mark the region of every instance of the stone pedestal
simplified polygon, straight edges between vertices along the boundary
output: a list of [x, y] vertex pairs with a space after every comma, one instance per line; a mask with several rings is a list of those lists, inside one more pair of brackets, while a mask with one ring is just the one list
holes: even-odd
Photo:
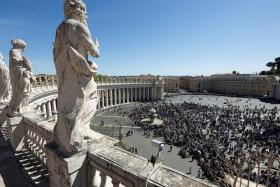
[[80, 153], [69, 158], [64, 158], [54, 143], [51, 143], [46, 145], [47, 161], [48, 169], [49, 173], [50, 187], [86, 187], [87, 185], [87, 152]]
[[22, 123], [22, 117], [14, 117], [12, 118], [7, 118], [6, 120], [8, 128], [8, 130], [10, 138], [10, 142], [12, 147], [14, 151], [19, 151], [23, 149], [25, 145], [24, 141], [25, 137], [24, 127]]

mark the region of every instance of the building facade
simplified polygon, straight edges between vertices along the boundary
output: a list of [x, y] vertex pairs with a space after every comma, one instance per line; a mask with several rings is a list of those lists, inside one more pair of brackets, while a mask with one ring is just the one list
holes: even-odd
[[191, 77], [187, 76], [183, 76], [179, 78], [180, 82], [180, 86], [179, 84], [180, 89], [187, 90], [191, 89], [190, 88], [190, 85]]
[[195, 92], [202, 92], [206, 93], [206, 92], [222, 94], [228, 95], [245, 96], [261, 97], [270, 95], [272, 91], [272, 85], [277, 82], [277, 78], [274, 76], [249, 75], [240, 75], [227, 74], [223, 75], [215, 75], [203, 77], [195, 77], [190, 80], [190, 91]]
[[178, 76], [163, 76], [163, 78], [165, 83], [164, 87], [164, 91], [168, 93], [178, 93], [180, 88], [180, 77]]
[[278, 101], [280, 101], [280, 87], [279, 76], [278, 78], [278, 82], [274, 83], [272, 86], [272, 90], [270, 95], [268, 95], [270, 99]]

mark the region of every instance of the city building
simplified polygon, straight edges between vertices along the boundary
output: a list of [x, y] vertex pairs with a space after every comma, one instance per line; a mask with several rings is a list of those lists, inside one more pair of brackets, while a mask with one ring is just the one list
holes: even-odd
[[179, 92], [180, 86], [180, 77], [178, 76], [163, 76], [164, 81], [165, 83], [164, 87], [164, 91], [168, 93], [175, 93]]
[[191, 78], [190, 76], [183, 76], [179, 78], [180, 82], [180, 87], [179, 85], [180, 89], [186, 90], [189, 90], [190, 86]]
[[189, 89], [192, 92], [202, 92], [207, 93], [207, 92], [220, 94], [231, 95], [242, 96], [246, 96], [261, 97], [270, 95], [272, 91], [272, 85], [277, 82], [277, 77], [273, 76], [251, 75], [224, 74], [220, 74], [222, 75], [218, 75], [195, 77], [190, 80]]
[[277, 82], [273, 83], [272, 86], [272, 90], [270, 94], [269, 96], [268, 94], [269, 99], [275, 100], [276, 101], [280, 101], [280, 84], [279, 80], [280, 81], [279, 77], [277, 77]]

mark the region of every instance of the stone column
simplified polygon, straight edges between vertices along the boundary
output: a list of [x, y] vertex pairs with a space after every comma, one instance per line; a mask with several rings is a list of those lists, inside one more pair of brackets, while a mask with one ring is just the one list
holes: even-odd
[[119, 93], [118, 98], [119, 100], [118, 103], [119, 104], [123, 103], [121, 101], [121, 88], [118, 89], [118, 95]]
[[133, 102], [133, 88], [130, 88], [130, 102]]
[[101, 108], [102, 108], [106, 107], [104, 105], [104, 90], [101, 90]]
[[110, 106], [113, 106], [113, 102], [112, 89], [110, 89]]
[[155, 100], [159, 99], [158, 98], [158, 97], [157, 94], [158, 96], [157, 88], [156, 86], [155, 89]]
[[99, 98], [97, 108], [100, 109], [101, 103], [100, 105], [101, 102], [101, 98], [100, 97], [101, 93], [100, 95], [100, 90], [98, 90], [98, 100]]
[[109, 97], [108, 90], [105, 90], [106, 102], [106, 107], [109, 107]]
[[139, 91], [139, 101], [142, 101], [142, 88], [140, 86]]
[[161, 93], [160, 100], [162, 100], [164, 96], [164, 87], [159, 88], [161, 89], [160, 92]]
[[47, 116], [46, 107], [46, 103], [42, 103], [41, 106], [41, 110], [44, 115], [45, 118]]
[[130, 96], [129, 92], [129, 88], [126, 88], [126, 100], [128, 104], [129, 102]]
[[135, 100], [137, 103], [138, 99], [138, 88], [135, 88]]
[[146, 87], [143, 87], [143, 101], [146, 101]]
[[147, 90], [147, 100], [150, 101], [150, 87], [148, 87]]
[[117, 105], [117, 89], [114, 89], [114, 105]]
[[51, 103], [50, 101], [47, 101], [47, 118], [50, 118], [52, 116], [52, 112]]
[[53, 110], [53, 112], [55, 123], [57, 120], [58, 115], [57, 112], [56, 99], [54, 99], [50, 102], [52, 102]]
[[122, 91], [123, 95], [122, 93], [123, 103], [126, 103], [126, 94], [125, 89], [127, 88], [123, 88]]
[[151, 89], [151, 100], [154, 101], [155, 99], [154, 100], [155, 96], [154, 94], [155, 94], [154, 88], [155, 89], [153, 86]]

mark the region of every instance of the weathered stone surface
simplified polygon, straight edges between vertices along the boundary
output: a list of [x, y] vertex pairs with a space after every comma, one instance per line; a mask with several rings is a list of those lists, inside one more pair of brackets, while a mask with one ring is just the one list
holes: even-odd
[[4, 63], [4, 59], [1, 53], [0, 54], [0, 89], [0, 103], [7, 102], [9, 101], [11, 93], [11, 89], [10, 80], [9, 71], [5, 64]]
[[16, 117], [12, 118], [8, 118], [7, 120], [8, 130], [10, 138], [10, 142], [12, 147], [14, 151], [19, 151], [23, 149], [25, 145], [24, 138], [25, 140], [25, 133], [23, 124], [21, 123], [22, 121], [22, 117]]
[[68, 186], [77, 187], [86, 187], [87, 185], [87, 158], [86, 160], [87, 155], [86, 152], [80, 152], [79, 154], [73, 155], [69, 158], [65, 158], [58, 148], [55, 146], [58, 146], [51, 143], [46, 146], [47, 157], [48, 159], [47, 161], [48, 165], [50, 181], [50, 186], [53, 187], [59, 186], [62, 187], [70, 187]]
[[30, 60], [23, 56], [23, 52], [26, 46], [26, 44], [23, 40], [17, 39], [13, 39], [11, 43], [13, 47], [10, 51], [10, 57], [9, 62], [10, 76], [12, 88], [12, 98], [11, 98], [8, 110], [8, 115], [11, 116], [16, 116], [18, 112], [21, 113], [25, 112], [28, 110], [29, 98], [29, 94], [31, 91], [31, 86], [30, 81], [33, 77], [31, 64]]
[[65, 0], [64, 11], [65, 15], [65, 19], [59, 26], [56, 33], [56, 37], [54, 47], [54, 60], [56, 68], [58, 81], [58, 120], [54, 130], [55, 141], [58, 145], [60, 150], [67, 156], [71, 156], [71, 155], [86, 149], [91, 142], [102, 137], [90, 130], [89, 125], [91, 119], [95, 113], [98, 101], [97, 90], [97, 86], [94, 81], [93, 76], [97, 70], [96, 64], [88, 60], [88, 53], [94, 57], [99, 57], [98, 42], [92, 40], [90, 32], [87, 26], [86, 17], [86, 8], [82, 0]]
[[149, 181], [156, 184], [160, 184], [163, 186], [170, 187], [168, 186], [181, 187], [214, 187], [217, 185], [212, 185], [208, 183], [204, 183], [204, 182], [197, 179], [195, 179], [189, 176], [187, 176], [171, 168], [164, 166], [159, 166], [159, 167], [152, 175], [149, 180], [151, 180]]

